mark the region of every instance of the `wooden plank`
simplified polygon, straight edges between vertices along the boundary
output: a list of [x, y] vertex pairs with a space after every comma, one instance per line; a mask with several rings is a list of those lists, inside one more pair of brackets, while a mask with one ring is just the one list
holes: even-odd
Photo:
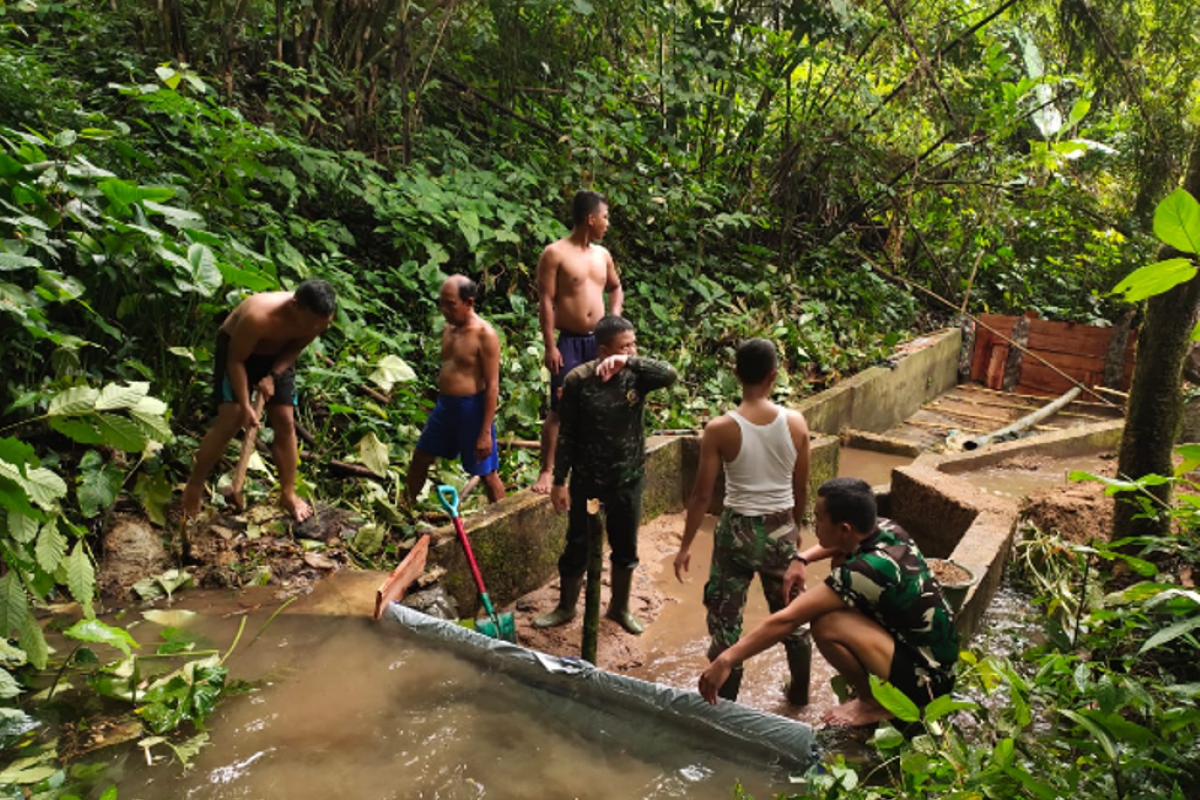
[[430, 534], [424, 534], [414, 547], [377, 590], [373, 618], [377, 620], [381, 619], [383, 611], [390, 602], [402, 600], [412, 584], [424, 573], [430, 544]]
[[[1003, 392], [995, 390], [976, 384], [960, 384], [955, 389], [981, 393], [993, 396], [1040, 400], [1045, 399], [1039, 395], [1022, 394], [1015, 392]], [[1090, 401], [1076, 400], [1071, 403], [1071, 407], [1077, 405], [1110, 408], [1114, 408], [1117, 406]]]

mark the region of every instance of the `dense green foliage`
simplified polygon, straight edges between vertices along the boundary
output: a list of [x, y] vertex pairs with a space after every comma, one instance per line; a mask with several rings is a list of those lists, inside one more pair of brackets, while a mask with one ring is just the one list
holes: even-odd
[[[1151, 259], [1151, 211], [1177, 180], [1197, 109], [1193, 3], [1032, 3], [983, 8], [946, 0], [924, 6], [631, 0], [437, 0], [97, 3], [0, 0], [0, 409], [0, 629], [7, 638], [0, 667], [0, 700], [13, 703], [54, 666], [31, 610], [70, 594], [93, 619], [93, 544], [117, 503], [135, 502], [160, 525], [206, 423], [214, 330], [243, 295], [319, 276], [333, 282], [342, 300], [334, 328], [302, 358], [303, 491], [373, 517], [388, 554], [411, 530], [395, 499], [437, 376], [437, 286], [446, 273], [467, 272], [485, 287], [480, 311], [502, 331], [501, 436], [536, 437], [545, 390], [536, 318], [535, 265], [542, 246], [565, 232], [565, 205], [576, 188], [596, 187], [610, 198], [613, 224], [606, 244], [616, 256], [642, 349], [673, 361], [685, 377], [653, 410], [658, 428], [694, 427], [737, 389], [727, 364], [731, 345], [748, 335], [773, 337], [785, 356], [780, 398], [797, 398], [884, 357], [899, 338], [946, 322], [959, 307], [1097, 322], [1116, 315], [1108, 289]], [[169, 677], [143, 713], [156, 731], [202, 720], [223, 679], [210, 664]], [[363, 462], [386, 481], [339, 482], [323, 467], [332, 459]], [[502, 460], [509, 485], [528, 484], [536, 456], [508, 449]], [[25, 712], [0, 707], [0, 744], [27, 741]], [[101, 666], [67, 660], [99, 680], [131, 669], [128, 657]], [[46, 760], [33, 759], [21, 785], [37, 785]], [[462, 483], [455, 464], [441, 464], [442, 478]]]

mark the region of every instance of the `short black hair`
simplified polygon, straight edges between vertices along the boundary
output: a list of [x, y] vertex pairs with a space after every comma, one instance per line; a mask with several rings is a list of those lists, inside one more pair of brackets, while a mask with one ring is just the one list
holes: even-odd
[[476, 282], [464, 275], [457, 275], [457, 282], [459, 299], [463, 302], [470, 302], [474, 304], [478, 297], [478, 286]]
[[752, 338], [741, 343], [737, 349], [735, 360], [735, 370], [738, 377], [744, 384], [755, 385], [764, 381], [770, 373], [776, 369], [778, 363], [776, 347], [773, 342], [762, 338]]
[[621, 316], [612, 314], [602, 317], [597, 323], [594, 330], [594, 335], [597, 346], [609, 346], [618, 335], [624, 332], [634, 330], [633, 324], [627, 319]]
[[589, 190], [580, 190], [575, 195], [572, 202], [572, 223], [574, 227], [586, 222], [589, 215], [597, 213], [601, 205], [606, 205], [607, 201], [603, 195], [597, 192]]
[[337, 300], [335, 291], [328, 282], [318, 279], [309, 279], [300, 283], [294, 291], [294, 298], [300, 306], [322, 317], [332, 317], [336, 310]]
[[824, 508], [836, 525], [847, 521], [858, 533], [869, 534], [876, 528], [877, 506], [875, 496], [869, 485], [863, 479], [848, 477], [838, 477], [826, 481], [819, 486], [816, 494], [824, 500]]

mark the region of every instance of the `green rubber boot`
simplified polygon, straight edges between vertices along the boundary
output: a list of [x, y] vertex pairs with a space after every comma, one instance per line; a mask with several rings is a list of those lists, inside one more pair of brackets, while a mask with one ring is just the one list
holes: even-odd
[[562, 577], [561, 582], [560, 599], [557, 607], [550, 612], [534, 619], [533, 628], [547, 628], [561, 626], [571, 621], [576, 615], [576, 607], [586, 575], [581, 575], [573, 577]]
[[628, 632], [635, 635], [641, 635], [644, 630], [643, 624], [629, 611], [629, 602], [631, 591], [634, 568], [623, 569], [613, 566], [611, 579], [612, 585], [611, 598], [607, 616], [618, 623]]
[[718, 691], [718, 697], [732, 701], [736, 701], [740, 691], [740, 688], [744, 674], [744, 667], [739, 666], [732, 669], [730, 674]]
[[784, 644], [790, 676], [785, 688], [787, 699], [791, 705], [802, 706], [809, 704], [809, 696], [812, 652], [812, 642], [807, 626], [800, 637], [784, 639]]

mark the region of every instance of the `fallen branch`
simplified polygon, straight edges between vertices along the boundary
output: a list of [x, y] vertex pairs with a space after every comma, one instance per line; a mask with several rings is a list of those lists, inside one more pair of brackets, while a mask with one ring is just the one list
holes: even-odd
[[382, 481], [386, 480], [385, 476], [379, 475], [363, 465], [346, 462], [334, 459], [331, 459], [328, 463], [329, 467], [333, 470], [354, 476], [368, 478], [378, 481]]

